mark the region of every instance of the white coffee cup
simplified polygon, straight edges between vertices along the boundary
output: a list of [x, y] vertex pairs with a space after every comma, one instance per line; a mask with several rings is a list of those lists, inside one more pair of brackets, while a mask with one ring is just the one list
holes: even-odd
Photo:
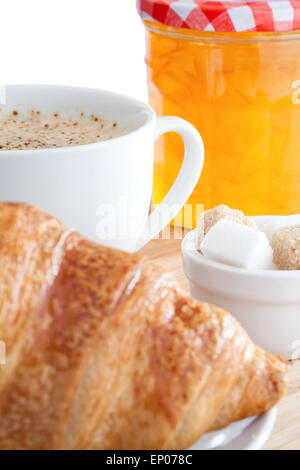
[[[126, 134], [103, 142], [70, 147], [29, 150], [0, 150], [0, 201], [27, 202], [40, 206], [44, 210], [57, 217], [66, 225], [80, 232], [88, 238], [109, 246], [129, 251], [136, 251], [167, 225], [186, 202], [193, 190], [200, 176], [203, 167], [204, 153], [202, 139], [194, 127], [182, 119], [175, 117], [164, 117], [156, 119], [154, 112], [149, 106], [132, 98], [105, 91], [73, 87], [40, 85], [10, 85], [3, 88], [1, 93], [4, 103], [0, 104], [0, 118], [15, 109], [26, 111], [33, 109], [38, 110], [45, 115], [55, 113], [78, 115], [81, 111], [96, 115], [108, 121], [116, 121], [121, 128], [126, 130]], [[185, 158], [180, 172], [173, 186], [161, 205], [149, 216], [152, 192], [154, 143], [156, 138], [162, 134], [173, 131], [181, 135], [185, 144]]]

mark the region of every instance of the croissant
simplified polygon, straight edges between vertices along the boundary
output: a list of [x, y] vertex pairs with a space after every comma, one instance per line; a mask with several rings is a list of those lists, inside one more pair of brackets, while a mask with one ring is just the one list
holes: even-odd
[[274, 406], [286, 392], [289, 373], [287, 363], [282, 359], [264, 352], [250, 341], [246, 333], [233, 317], [223, 310], [194, 300], [180, 291], [171, 275], [138, 254], [132, 255], [100, 246], [65, 228], [58, 220], [27, 204], [0, 203], [0, 339], [6, 344], [6, 365], [0, 366], [0, 449], [115, 449], [186, 449], [204, 433], [221, 428], [236, 420], [264, 413]]

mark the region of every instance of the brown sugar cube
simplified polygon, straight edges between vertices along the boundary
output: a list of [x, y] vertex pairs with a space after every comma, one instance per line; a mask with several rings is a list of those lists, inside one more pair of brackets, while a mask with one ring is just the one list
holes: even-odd
[[205, 236], [208, 232], [219, 220], [224, 219], [244, 225], [254, 229], [257, 229], [256, 223], [252, 217], [247, 216], [246, 217], [242, 211], [233, 209], [225, 205], [220, 205], [216, 207], [201, 214], [198, 224], [197, 229], [197, 246], [200, 250], [200, 246]]
[[274, 257], [274, 262], [277, 267], [282, 270], [300, 270], [300, 225], [292, 225], [290, 226], [286, 226], [281, 228], [274, 233], [271, 241], [271, 245], [273, 249]]

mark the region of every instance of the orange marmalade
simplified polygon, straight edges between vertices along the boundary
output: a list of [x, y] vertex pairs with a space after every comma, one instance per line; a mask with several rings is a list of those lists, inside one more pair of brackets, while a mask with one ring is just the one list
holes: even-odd
[[[158, 115], [177, 115], [189, 121], [199, 130], [205, 145], [205, 163], [203, 173], [188, 203], [195, 205], [203, 204], [205, 210], [223, 203], [233, 208], [243, 210], [247, 215], [300, 213], [300, 31], [278, 32], [208, 32], [167, 26], [144, 20], [147, 31], [147, 52], [146, 59], [148, 70], [150, 103]], [[184, 150], [181, 138], [175, 134], [168, 134], [157, 142], [155, 161], [154, 203], [160, 203], [174, 182], [182, 163]], [[188, 227], [195, 226], [196, 217], [195, 214], [183, 223]]]

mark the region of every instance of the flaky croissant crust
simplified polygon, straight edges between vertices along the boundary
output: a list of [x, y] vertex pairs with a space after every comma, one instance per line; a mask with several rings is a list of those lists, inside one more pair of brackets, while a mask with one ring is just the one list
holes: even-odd
[[193, 443], [205, 432], [221, 428], [236, 420], [266, 412], [285, 394], [288, 381], [288, 364], [280, 358], [266, 353], [252, 343], [245, 332], [233, 317], [221, 309], [197, 302], [180, 291], [171, 275], [141, 256], [128, 254], [100, 246], [67, 229], [56, 219], [29, 205], [0, 203], [0, 340], [5, 341], [7, 351], [6, 366], [0, 366], [0, 449], [185, 449]]

